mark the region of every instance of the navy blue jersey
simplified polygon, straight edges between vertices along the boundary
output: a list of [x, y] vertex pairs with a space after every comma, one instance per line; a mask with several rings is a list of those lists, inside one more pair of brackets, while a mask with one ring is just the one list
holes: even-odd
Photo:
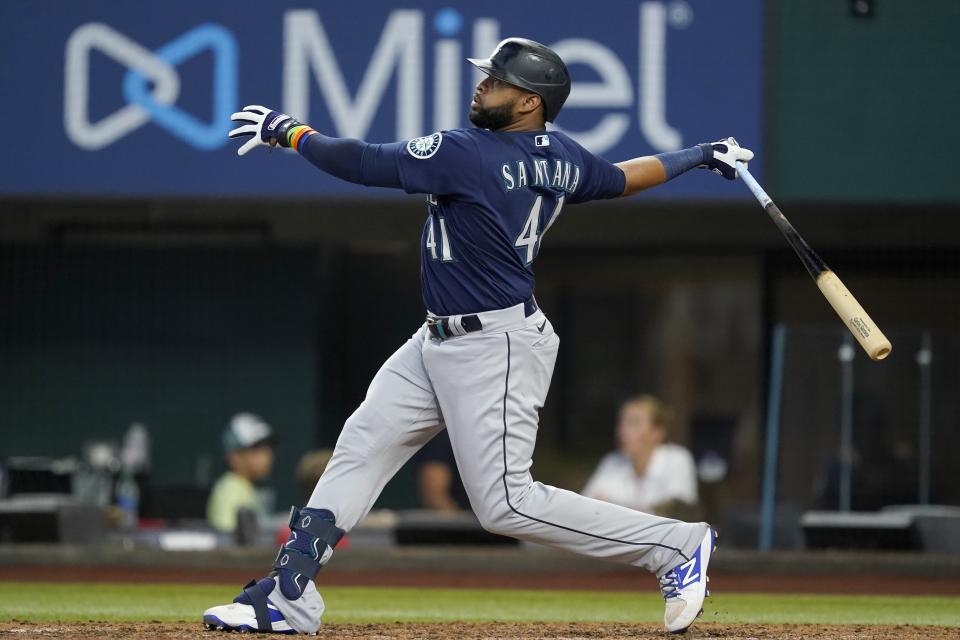
[[423, 232], [421, 251], [421, 283], [423, 299], [428, 310], [439, 315], [465, 314], [510, 307], [530, 299], [534, 290], [533, 264], [545, 235], [566, 205], [619, 196], [625, 188], [625, 176], [619, 168], [594, 156], [566, 135], [553, 131], [495, 132], [473, 128], [443, 131], [412, 140], [398, 148], [398, 165], [401, 184], [407, 192], [428, 194], [428, 216]]

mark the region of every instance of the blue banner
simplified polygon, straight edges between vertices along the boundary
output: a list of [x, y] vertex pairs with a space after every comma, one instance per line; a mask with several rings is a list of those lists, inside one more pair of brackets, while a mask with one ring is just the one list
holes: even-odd
[[[10, 0], [0, 8], [2, 23], [11, 27], [0, 42], [0, 77], [4, 91], [0, 112], [13, 153], [4, 153], [0, 193], [10, 195], [112, 195], [189, 196], [268, 195], [370, 195], [373, 191], [326, 176], [288, 151], [259, 152], [237, 158], [237, 143], [227, 140], [230, 113], [250, 103], [285, 111], [326, 134], [382, 142], [416, 137], [440, 129], [469, 126], [466, 114], [478, 73], [463, 60], [468, 56], [487, 57], [501, 38], [518, 34], [550, 45], [565, 59], [573, 76], [573, 90], [556, 124], [597, 154], [613, 162], [735, 135], [746, 147], [761, 149], [762, 0], [727, 2], [660, 0], [568, 3], [498, 0], [463, 5], [425, 0], [398, 3], [385, 0], [335, 3], [239, 0], [142, 2]], [[705, 175], [677, 180], [654, 192], [657, 196], [743, 198], [745, 191]]]

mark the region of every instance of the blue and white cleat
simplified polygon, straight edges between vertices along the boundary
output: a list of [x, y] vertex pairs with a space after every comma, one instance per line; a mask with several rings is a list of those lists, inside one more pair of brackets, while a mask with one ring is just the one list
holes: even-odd
[[664, 625], [670, 633], [684, 633], [703, 612], [703, 601], [709, 593], [707, 589], [707, 570], [711, 556], [715, 549], [717, 533], [709, 527], [694, 556], [689, 560], [675, 567], [659, 578], [660, 589], [665, 601]]
[[345, 533], [335, 525], [333, 514], [328, 510], [306, 508], [302, 509], [292, 508], [289, 522], [290, 536], [278, 553], [268, 577], [248, 583], [231, 604], [214, 607], [204, 612], [203, 621], [208, 628], [226, 631], [249, 631], [271, 633], [315, 635], [319, 629], [324, 608], [323, 599], [317, 591], [313, 578], [332, 553], [333, 549]]
[[212, 607], [203, 613], [203, 622], [208, 629], [224, 631], [259, 632], [293, 634], [298, 633], [287, 622], [282, 614], [268, 599], [263, 587], [272, 588], [274, 581], [270, 579], [262, 580], [263, 586], [254, 581], [249, 583], [233, 603]]

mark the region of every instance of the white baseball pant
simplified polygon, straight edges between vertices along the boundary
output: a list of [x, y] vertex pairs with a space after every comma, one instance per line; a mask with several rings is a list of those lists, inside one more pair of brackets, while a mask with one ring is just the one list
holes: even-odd
[[340, 528], [349, 531], [369, 511], [385, 485], [401, 466], [442, 428], [447, 427], [461, 477], [473, 509], [483, 527], [492, 532], [641, 567], [659, 576], [694, 554], [708, 526], [703, 523], [692, 524], [643, 513], [533, 481], [529, 472], [538, 428], [538, 413], [547, 396], [560, 340], [541, 310], [525, 318], [523, 304], [511, 308], [478, 314], [484, 329], [441, 341], [432, 337], [425, 324], [385, 362], [371, 383], [365, 400], [346, 422], [330, 462], [306, 506], [332, 511]]
[[[507, 309], [478, 314], [484, 329], [441, 341], [432, 337], [425, 324], [383, 364], [371, 383], [364, 401], [345, 423], [331, 459], [306, 507], [331, 510], [339, 528], [349, 532], [369, 511], [385, 485], [415, 452], [446, 426], [469, 501], [482, 526], [490, 531], [579, 553], [645, 568], [658, 577], [693, 556], [707, 530], [706, 523], [687, 523], [643, 513], [533, 481], [530, 470], [538, 426], [538, 413], [547, 396], [560, 340], [541, 310], [525, 318], [523, 304]], [[292, 627], [302, 632], [316, 632], [325, 605], [311, 580], [300, 599], [288, 602], [276, 588], [270, 597]], [[329, 548], [320, 561], [325, 563], [332, 554]]]

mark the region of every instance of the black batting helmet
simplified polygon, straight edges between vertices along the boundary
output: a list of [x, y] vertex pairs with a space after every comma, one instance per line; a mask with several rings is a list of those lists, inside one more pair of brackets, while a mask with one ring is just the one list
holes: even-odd
[[513, 37], [502, 40], [490, 57], [486, 59], [467, 58], [469, 62], [490, 76], [539, 95], [543, 102], [546, 121], [554, 121], [570, 92], [571, 84], [568, 70], [562, 59], [551, 49], [537, 42], [523, 38]]

